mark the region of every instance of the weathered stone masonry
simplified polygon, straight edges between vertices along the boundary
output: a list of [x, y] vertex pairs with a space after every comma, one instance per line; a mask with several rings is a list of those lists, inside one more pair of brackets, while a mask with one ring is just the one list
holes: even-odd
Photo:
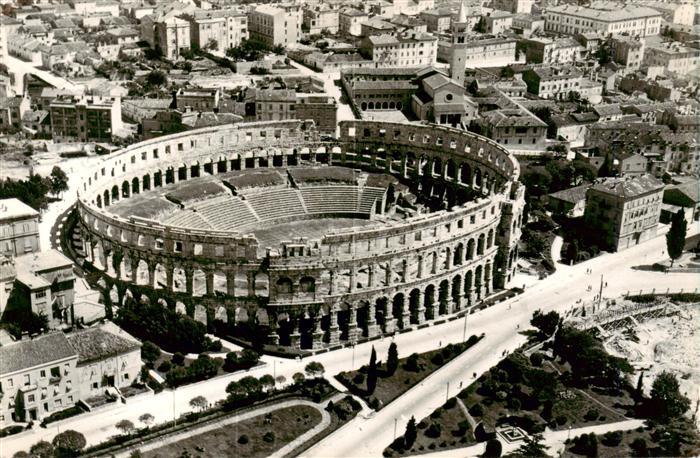
[[[524, 199], [517, 161], [497, 143], [468, 132], [443, 127], [362, 121], [341, 122], [341, 137], [335, 142], [321, 142], [315, 130], [299, 121], [250, 123], [195, 130], [138, 143], [104, 159], [81, 186], [79, 196], [80, 227], [87, 259], [113, 279], [168, 291], [175, 297], [193, 298], [196, 304], [191, 312], [197, 319], [242, 320], [254, 319], [269, 335], [270, 342], [296, 347], [314, 347], [390, 332], [474, 306], [496, 288], [507, 286], [515, 271]], [[136, 217], [122, 218], [108, 212], [110, 204], [147, 190], [194, 178], [248, 168], [293, 166], [308, 163], [322, 163], [388, 173], [407, 179], [420, 180], [432, 175], [420, 192], [444, 194], [470, 190], [480, 197], [451, 209], [417, 216], [385, 226], [338, 230], [317, 241], [302, 240], [269, 249], [260, 257], [255, 235], [169, 227]]]

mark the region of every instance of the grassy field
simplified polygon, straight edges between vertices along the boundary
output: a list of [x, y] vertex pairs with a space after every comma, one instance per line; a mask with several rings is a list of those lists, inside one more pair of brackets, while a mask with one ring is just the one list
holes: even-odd
[[[306, 406], [296, 406], [273, 411], [269, 420], [263, 415], [186, 438], [178, 442], [144, 453], [143, 456], [149, 458], [166, 458], [182, 456], [195, 456], [203, 458], [242, 457], [267, 457], [321, 422], [321, 415], [316, 409]], [[269, 441], [271, 432], [275, 436]], [[245, 436], [247, 440], [241, 438]]]

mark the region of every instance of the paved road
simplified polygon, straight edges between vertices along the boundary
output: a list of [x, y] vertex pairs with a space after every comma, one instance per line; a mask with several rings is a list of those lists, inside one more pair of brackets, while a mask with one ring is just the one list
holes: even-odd
[[[514, 350], [526, 340], [517, 331], [527, 327], [531, 315], [536, 308], [566, 311], [580, 298], [591, 300], [595, 293], [586, 291], [588, 285], [598, 285], [602, 272], [609, 286], [604, 292], [604, 297], [616, 297], [629, 291], [672, 288], [692, 290], [700, 286], [698, 275], [681, 273], [667, 274], [644, 271], [631, 271], [631, 266], [653, 263], [662, 259], [661, 253], [665, 246], [665, 237], [660, 236], [639, 246], [620, 253], [603, 255], [573, 267], [559, 265], [556, 273], [527, 290], [520, 296], [470, 316], [467, 335], [485, 333], [486, 337], [477, 345], [375, 415], [368, 418], [357, 418], [310, 450], [304, 455], [321, 457], [344, 456], [380, 456], [382, 449], [392, 441], [395, 418], [398, 434], [402, 433], [411, 415], [421, 419], [445, 401], [449, 382], [449, 394], [454, 395], [459, 385], [467, 386], [473, 380], [472, 373], [480, 374], [498, 362], [504, 350]], [[126, 404], [111, 406], [105, 410], [65, 420], [47, 429], [40, 428], [4, 439], [0, 444], [0, 457], [11, 456], [16, 450], [25, 450], [40, 439], [51, 440], [59, 430], [76, 429], [85, 434], [89, 445], [96, 444], [118, 433], [114, 425], [123, 418], [138, 424], [138, 417], [144, 413], [152, 413], [158, 422], [172, 421], [173, 416], [190, 411], [189, 400], [198, 395], [205, 396], [211, 403], [224, 398], [226, 384], [247, 375], [284, 375], [288, 381], [312, 359], [325, 365], [327, 377], [363, 364], [369, 360], [372, 345], [376, 348], [379, 359], [384, 359], [391, 341], [396, 340], [400, 357], [437, 348], [450, 342], [462, 342], [464, 321], [457, 320], [404, 334], [320, 355], [300, 361], [264, 356], [261, 360], [266, 363], [253, 369], [182, 387], [175, 391], [166, 390], [157, 395], [131, 400]], [[594, 275], [585, 275], [587, 268], [593, 268]]]
[[[587, 292], [587, 285], [598, 286], [601, 273], [609, 286], [604, 289], [603, 297], [616, 297], [629, 291], [672, 288], [690, 290], [700, 287], [700, 278], [694, 274], [666, 274], [631, 270], [632, 266], [652, 263], [662, 259], [662, 252], [665, 248], [665, 238], [660, 236], [648, 242], [617, 254], [606, 254], [584, 263], [572, 267], [559, 265], [556, 273], [527, 290], [519, 297], [469, 317], [469, 333], [485, 332], [486, 336], [479, 344], [434, 374], [429, 381], [415, 387], [399, 399], [368, 419], [358, 418], [308, 451], [304, 456], [317, 457], [356, 457], [381, 456], [382, 450], [393, 441], [395, 424], [397, 435], [402, 434], [409, 418], [414, 415], [417, 420], [428, 415], [446, 400], [448, 385], [452, 396], [456, 393], [458, 385], [466, 386], [474, 380], [472, 373], [479, 375], [497, 363], [504, 351], [513, 351], [526, 340], [517, 330], [527, 328], [530, 317], [536, 309], [565, 311], [574, 305], [578, 299], [592, 300], [597, 291]], [[436, 340], [442, 344], [462, 340], [462, 320], [432, 328], [433, 332], [439, 329], [439, 335], [421, 336], [420, 331], [397, 337], [400, 352], [404, 357], [406, 347], [415, 348], [411, 343], [419, 340], [423, 351], [435, 348]], [[585, 273], [588, 267], [593, 269], [592, 276]]]

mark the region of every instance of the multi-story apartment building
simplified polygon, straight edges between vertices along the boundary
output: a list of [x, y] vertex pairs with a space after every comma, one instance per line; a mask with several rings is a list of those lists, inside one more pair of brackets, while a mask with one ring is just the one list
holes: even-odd
[[534, 33], [543, 31], [545, 27], [545, 21], [543, 17], [539, 16], [535, 16], [528, 14], [518, 13], [513, 15], [512, 24], [511, 29], [518, 34], [522, 35], [524, 37], [531, 37]]
[[694, 25], [695, 14], [696, 10], [695, 5], [691, 2], [675, 2], [647, 1], [639, 1], [638, 4], [658, 11], [666, 22], [673, 24], [692, 26]]
[[30, 105], [31, 103], [29, 97], [17, 96], [13, 97], [0, 97], [0, 132], [12, 132], [19, 131], [22, 126], [22, 118], [26, 112], [30, 111]]
[[453, 14], [452, 10], [448, 8], [437, 8], [424, 11], [421, 12], [419, 16], [426, 24], [428, 32], [435, 33], [444, 33], [450, 30]]
[[505, 11], [494, 11], [488, 14], [484, 17], [485, 21], [486, 32], [490, 34], [498, 35], [510, 30], [512, 23], [513, 17], [512, 13]]
[[9, 54], [8, 48], [9, 36], [16, 34], [23, 23], [5, 15], [0, 15], [0, 63], [5, 64], [7, 63], [7, 57]]
[[369, 19], [368, 14], [355, 8], [344, 8], [339, 13], [339, 29], [341, 33], [348, 34], [354, 36], [360, 36], [362, 32], [361, 24]]
[[660, 217], [663, 194], [664, 184], [649, 174], [640, 176], [604, 179], [591, 186], [587, 192], [586, 206], [584, 214], [584, 220], [586, 224], [600, 234], [600, 242], [605, 249], [620, 251], [645, 241], [655, 236]]
[[319, 34], [325, 31], [330, 33], [335, 34], [339, 31], [339, 11], [324, 5], [313, 8], [305, 8], [303, 11], [303, 27], [311, 34]]
[[39, 222], [39, 212], [15, 198], [0, 200], [0, 255], [12, 257], [40, 251]]
[[580, 61], [584, 52], [584, 48], [577, 42], [571, 38], [552, 39], [543, 37], [532, 37], [534, 38], [524, 39], [519, 42], [525, 47], [527, 63], [542, 64], [562, 64]]
[[613, 60], [617, 63], [625, 66], [625, 73], [630, 73], [636, 71], [641, 67], [644, 55], [645, 43], [643, 39], [621, 36], [611, 38], [610, 42]]
[[221, 96], [221, 91], [217, 89], [189, 88], [180, 88], [175, 94], [175, 105], [178, 110], [183, 111], [188, 107], [198, 111], [214, 111], [218, 110]]
[[110, 141], [113, 135], [122, 130], [121, 109], [121, 101], [120, 97], [76, 96], [61, 96], [51, 102], [49, 110], [51, 114], [51, 129], [53, 140], [57, 142], [93, 142]]
[[229, 48], [238, 46], [242, 40], [247, 39], [249, 35], [248, 30], [248, 17], [243, 12], [233, 9], [226, 9], [222, 10], [197, 10], [190, 14], [182, 17], [190, 22], [190, 39], [191, 43], [200, 47], [215, 51], [224, 52]]
[[154, 37], [156, 46], [160, 47], [164, 57], [171, 60], [177, 60], [181, 59], [181, 51], [191, 49], [191, 39], [190, 24], [187, 20], [176, 17], [169, 17], [154, 23]]
[[106, 388], [110, 387], [121, 388], [129, 386], [138, 378], [142, 364], [140, 353], [141, 343], [136, 339], [112, 323], [107, 322], [102, 325], [78, 331], [67, 335], [68, 342], [77, 354], [78, 358], [76, 366], [76, 383], [81, 399], [86, 399], [103, 394]]
[[300, 8], [291, 6], [287, 7], [266, 5], [259, 5], [253, 10], [249, 12], [249, 27], [250, 35], [264, 42], [270, 46], [285, 46], [298, 42], [301, 31], [302, 18]]
[[282, 89], [267, 89], [263, 90], [251, 90], [248, 98], [250, 107], [245, 110], [247, 114], [253, 116], [256, 121], [271, 121], [292, 119], [313, 120], [318, 129], [325, 134], [334, 134], [337, 126], [337, 105], [335, 99], [326, 94], [316, 93], [298, 93], [294, 90]]
[[578, 92], [581, 86], [582, 76], [582, 72], [575, 67], [557, 67], [543, 66], [526, 70], [523, 74], [523, 79], [527, 84], [529, 92], [542, 98], [556, 99], [565, 100], [571, 92]]
[[601, 2], [587, 7], [568, 4], [550, 7], [545, 10], [545, 31], [570, 35], [583, 34], [590, 32], [596, 32], [606, 36], [610, 35], [615, 36], [624, 34], [643, 37], [657, 35], [661, 30], [661, 13], [651, 8], [635, 6], [623, 6], [606, 2]]
[[[462, 43], [451, 43], [443, 41], [439, 43], [439, 52], [438, 56], [443, 60], [451, 61], [451, 66], [455, 68], [453, 78], [457, 80], [456, 75], [460, 73], [458, 67], [461, 62], [463, 68], [491, 67], [504, 66], [520, 62], [517, 56], [517, 40], [514, 38], [487, 38], [490, 36], [486, 35], [480, 39], [471, 36]], [[520, 58], [524, 64], [524, 53]]]
[[75, 277], [73, 273], [73, 264], [71, 260], [58, 251], [52, 249], [36, 253], [31, 253], [15, 258], [15, 265], [16, 277], [14, 287], [18, 293], [27, 298], [33, 312], [47, 317], [50, 327], [55, 328], [64, 323], [71, 323], [72, 318], [71, 309], [74, 303], [74, 289]]
[[[38, 421], [54, 413], [73, 407], [78, 401], [104, 395], [105, 391], [129, 386], [138, 378], [142, 364], [140, 357], [141, 342], [111, 323], [107, 323], [68, 334], [55, 332], [6, 344], [0, 347], [0, 426], [23, 421]], [[21, 396], [26, 412], [24, 418], [17, 418], [15, 404]]]
[[377, 67], [405, 67], [428, 66], [436, 64], [437, 55], [437, 38], [430, 34], [412, 32], [408, 32], [401, 35], [394, 36], [390, 35], [384, 35], [370, 36], [364, 40], [365, 45], [369, 51]]
[[536, 2], [533, 0], [494, 0], [492, 5], [494, 9], [503, 11], [507, 11], [514, 14], [525, 14], [529, 15], [532, 11], [532, 7]]
[[[6, 425], [14, 422], [40, 420], [54, 412], [72, 407], [79, 399], [76, 367], [78, 360], [78, 356], [63, 332], [55, 332], [28, 340], [24, 340], [0, 347], [0, 421], [0, 425]], [[24, 418], [17, 418], [15, 406], [21, 396], [26, 414]]]
[[644, 51], [643, 64], [649, 66], [662, 66], [666, 72], [680, 75], [684, 75], [697, 70], [700, 63], [700, 50], [688, 47], [676, 42], [648, 45]]

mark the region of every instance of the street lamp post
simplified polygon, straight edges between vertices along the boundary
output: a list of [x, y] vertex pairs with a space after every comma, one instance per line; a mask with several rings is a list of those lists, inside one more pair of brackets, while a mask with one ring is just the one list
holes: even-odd
[[398, 420], [395, 416], [394, 420], [394, 424], [393, 439], [394, 440], [396, 439], [397, 421]]
[[352, 357], [351, 370], [354, 370], [354, 366], [355, 352], [355, 348], [356, 344], [354, 343], [352, 343]]
[[446, 385], [446, 403], [449, 399], [449, 384], [450, 386], [449, 380]]

